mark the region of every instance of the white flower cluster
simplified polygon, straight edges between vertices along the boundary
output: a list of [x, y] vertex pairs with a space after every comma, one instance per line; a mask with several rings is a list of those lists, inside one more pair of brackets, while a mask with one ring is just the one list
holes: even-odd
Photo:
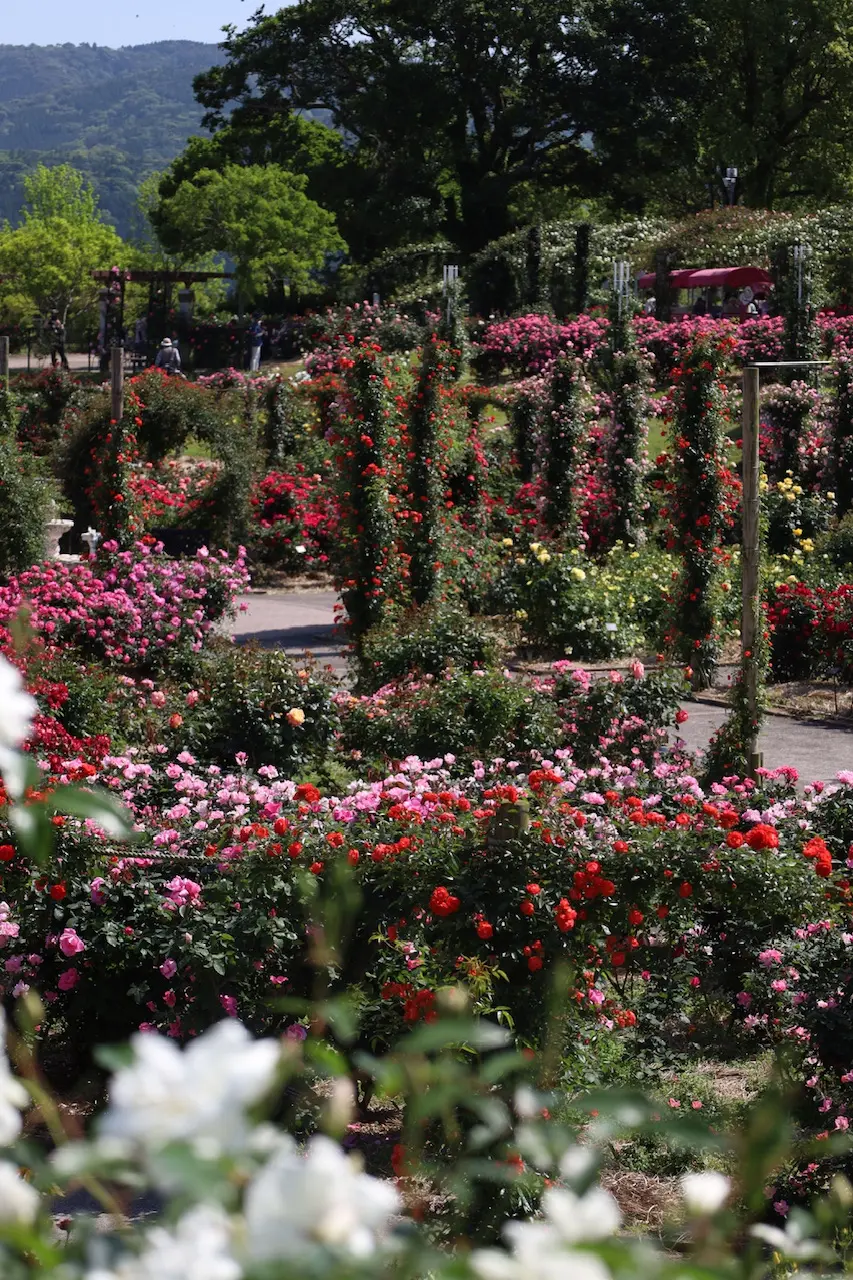
[[182, 1051], [171, 1041], [149, 1032], [133, 1037], [134, 1062], [113, 1077], [109, 1107], [100, 1126], [100, 1147], [106, 1154], [142, 1157], [156, 1175], [160, 1167], [153, 1158], [169, 1144], [186, 1143], [201, 1159], [257, 1154], [260, 1146], [267, 1157], [245, 1186], [242, 1212], [230, 1215], [217, 1205], [200, 1205], [187, 1212], [171, 1230], [158, 1226], [147, 1233], [141, 1252], [110, 1261], [101, 1256], [105, 1242], [98, 1242], [85, 1280], [237, 1280], [256, 1265], [283, 1261], [295, 1266], [322, 1251], [342, 1259], [366, 1259], [382, 1248], [391, 1217], [401, 1208], [395, 1187], [363, 1173], [356, 1162], [328, 1137], [315, 1136], [302, 1151], [288, 1135], [253, 1129], [247, 1110], [272, 1091], [279, 1066], [281, 1046], [273, 1040], [255, 1041], [238, 1022], [226, 1018]]
[[[69, 1280], [250, 1280], [254, 1277], [341, 1276], [345, 1274], [390, 1274], [408, 1255], [395, 1249], [390, 1226], [402, 1207], [395, 1185], [366, 1175], [355, 1160], [327, 1136], [315, 1136], [301, 1149], [290, 1136], [254, 1122], [250, 1110], [274, 1092], [281, 1066], [281, 1041], [255, 1041], [235, 1019], [225, 1019], [183, 1049], [152, 1032], [133, 1039], [134, 1060], [115, 1074], [95, 1145], [69, 1144], [54, 1156], [54, 1171], [75, 1174], [97, 1160], [125, 1163], [136, 1180], [140, 1165], [168, 1202], [163, 1221], [139, 1222], [137, 1230], [81, 1235], [77, 1266], [70, 1257], [62, 1273]], [[581, 1195], [565, 1186], [551, 1186], [543, 1193], [541, 1218], [505, 1225], [506, 1249], [482, 1249], [448, 1261], [452, 1274], [484, 1280], [611, 1280], [611, 1271], [596, 1247], [616, 1237], [622, 1222], [619, 1208], [608, 1192], [594, 1184]], [[9, 1226], [16, 1232], [36, 1222], [41, 1198], [12, 1162], [0, 1160], [0, 1234]], [[27, 1092], [12, 1075], [5, 1051], [5, 1027], [0, 1010], [0, 1146], [18, 1139]], [[684, 1175], [682, 1189], [689, 1214], [705, 1218], [723, 1208], [731, 1191], [729, 1180], [718, 1172]], [[571, 1185], [594, 1174], [595, 1158], [588, 1147], [573, 1147], [560, 1162], [560, 1176]], [[515, 1100], [521, 1117], [536, 1116], [540, 1105], [533, 1091], [522, 1089]], [[784, 1235], [787, 1256], [805, 1257], [810, 1246]], [[433, 1255], [426, 1269], [437, 1276], [445, 1274]], [[169, 1206], [184, 1210], [170, 1222]]]
[[18, 749], [27, 739], [31, 731], [33, 718], [37, 710], [35, 700], [26, 692], [21, 672], [0, 655], [0, 770], [8, 791], [17, 798], [23, 790], [23, 774]]
[[[6, 1034], [5, 1015], [0, 1008], [0, 1147], [9, 1146], [19, 1135], [22, 1128], [20, 1110], [28, 1103], [28, 1094], [22, 1084], [12, 1076], [6, 1050]], [[38, 1192], [20, 1177], [16, 1166], [7, 1161], [0, 1161], [0, 1223], [30, 1223], [36, 1218], [40, 1199]]]
[[[609, 1280], [610, 1274], [605, 1264], [594, 1254], [583, 1250], [583, 1245], [609, 1239], [621, 1225], [621, 1213], [614, 1199], [603, 1188], [593, 1187], [580, 1197], [567, 1188], [551, 1187], [542, 1196], [543, 1221], [511, 1222], [504, 1227], [504, 1236], [509, 1246], [509, 1252], [493, 1249], [475, 1251], [472, 1257], [473, 1270], [484, 1280]], [[569, 1177], [575, 1171], [576, 1152], [570, 1149], [561, 1166], [561, 1174]]]

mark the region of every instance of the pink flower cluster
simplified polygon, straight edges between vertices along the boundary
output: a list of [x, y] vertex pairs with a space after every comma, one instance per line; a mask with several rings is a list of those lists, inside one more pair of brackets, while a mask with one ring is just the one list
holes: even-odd
[[129, 551], [119, 552], [115, 543], [105, 543], [98, 560], [69, 565], [54, 561], [32, 567], [0, 588], [0, 626], [7, 626], [22, 607], [30, 609], [30, 625], [52, 644], [72, 644], [125, 666], [157, 665], [162, 650], [185, 641], [197, 652], [214, 622], [230, 610], [238, 592], [249, 582], [243, 548], [233, 560], [223, 551], [213, 554], [203, 547], [193, 560], [174, 561], [163, 555], [162, 544], [139, 542]]
[[[605, 316], [584, 314], [563, 324], [545, 314], [531, 314], [494, 323], [486, 328], [479, 340], [479, 349], [521, 376], [542, 372], [561, 355], [570, 354], [584, 362], [598, 357], [607, 342], [609, 322]], [[687, 347], [700, 337], [733, 338], [735, 359], [744, 362], [781, 359], [784, 324], [782, 317], [760, 316], [740, 322], [729, 319], [688, 316], [664, 324], [652, 316], [642, 315], [635, 318], [635, 330], [640, 347], [653, 356], [660, 372], [667, 372], [679, 362]], [[816, 324], [825, 351], [832, 356], [853, 348], [853, 317], [824, 312], [817, 315]]]

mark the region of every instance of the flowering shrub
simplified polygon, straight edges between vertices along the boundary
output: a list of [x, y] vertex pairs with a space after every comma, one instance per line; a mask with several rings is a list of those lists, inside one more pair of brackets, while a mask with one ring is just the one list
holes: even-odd
[[[363, 887], [364, 903], [356, 932], [334, 971], [343, 989], [357, 981], [381, 1028], [405, 1023], [407, 1006], [385, 984], [409, 983], [413, 994], [462, 981], [482, 1010], [506, 1007], [520, 1033], [536, 1038], [542, 1031], [550, 971], [561, 955], [582, 963], [577, 1011], [593, 1025], [642, 1017], [642, 1000], [651, 988], [686, 1002], [694, 991], [737, 990], [757, 951], [786, 927], [812, 919], [830, 885], [802, 855], [803, 831], [821, 831], [819, 817], [799, 803], [789, 781], [771, 774], [762, 785], [736, 781], [704, 793], [678, 760], [645, 766], [628, 738], [624, 765], [598, 764], [585, 773], [566, 749], [528, 770], [501, 758], [463, 777], [443, 760], [406, 759], [396, 773], [329, 798], [264, 766], [257, 773], [201, 766], [189, 752], [156, 766], [130, 756], [106, 756], [95, 772], [70, 760], [58, 777], [60, 783], [87, 773], [131, 808], [141, 835], [133, 851], [116, 850], [90, 822], [69, 820], [58, 829], [56, 855], [46, 868], [31, 867], [6, 836], [4, 884], [10, 927], [4, 985], [36, 985], [46, 999], [48, 1021], [68, 1024], [78, 1047], [149, 1023], [182, 1038], [235, 1011], [258, 1031], [288, 1024], [273, 997], [306, 995], [313, 980], [306, 964], [306, 930], [325, 895], [340, 895], [345, 871]], [[565, 707], [596, 706], [599, 723], [606, 726], [614, 708], [610, 691], [590, 697], [565, 689]], [[299, 903], [306, 876], [321, 897]]]
[[71, 645], [130, 669], [150, 670], [174, 660], [176, 648], [198, 652], [212, 625], [232, 608], [234, 597], [248, 583], [243, 549], [233, 561], [223, 552], [213, 555], [203, 548], [192, 561], [177, 562], [166, 559], [159, 544], [140, 542], [128, 551], [119, 551], [115, 543], [102, 543], [99, 560], [72, 564], [50, 561], [25, 571], [0, 588], [0, 625], [7, 626], [22, 607], [28, 607], [30, 624], [37, 633], [57, 645]]
[[[692, 1164], [679, 1180], [678, 1224], [683, 1267], [720, 1280], [735, 1268], [745, 1247], [758, 1259], [762, 1245], [793, 1267], [806, 1255], [841, 1265], [849, 1212], [836, 1192], [817, 1200], [812, 1214], [795, 1215], [786, 1231], [760, 1220], [775, 1162], [792, 1150], [780, 1108], [763, 1104], [747, 1117], [745, 1132], [725, 1138], [699, 1119], [661, 1114], [655, 1103], [635, 1094], [587, 1096], [579, 1100], [585, 1132], [580, 1146], [576, 1127], [552, 1114], [558, 1096], [520, 1056], [504, 1052], [508, 1033], [491, 1022], [466, 1017], [455, 992], [444, 993], [432, 1027], [412, 1029], [388, 1060], [370, 1058], [370, 1071], [378, 1082], [393, 1082], [411, 1120], [393, 1149], [385, 1178], [368, 1174], [346, 1148], [364, 1144], [350, 1085], [329, 1045], [293, 1038], [253, 1040], [239, 1022], [226, 1019], [183, 1050], [153, 1033], [135, 1035], [110, 1081], [108, 1104], [86, 1136], [79, 1130], [48, 1158], [21, 1140], [22, 1112], [36, 1093], [32, 1116], [55, 1106], [27, 1060], [21, 1079], [13, 1075], [4, 1047], [0, 1051], [3, 1220], [0, 1226], [0, 1261], [9, 1277], [26, 1274], [38, 1258], [39, 1274], [117, 1280], [186, 1276], [206, 1280], [352, 1280], [429, 1274], [439, 1280], [518, 1280], [525, 1276], [603, 1278], [618, 1273], [650, 1280], [666, 1268], [668, 1256], [649, 1232], [632, 1231], [613, 1196], [598, 1181], [605, 1153], [624, 1143], [671, 1141], [690, 1152]], [[319, 1078], [326, 1099], [311, 1115], [319, 1129], [300, 1146], [281, 1126], [299, 1122], [291, 1107], [269, 1119], [284, 1078], [292, 1095], [304, 1095]], [[54, 1189], [73, 1193], [78, 1183], [91, 1190], [106, 1211], [96, 1226], [82, 1213], [71, 1213], [56, 1225], [48, 1198]], [[142, 1191], [157, 1201], [157, 1211], [126, 1218], [108, 1186], [120, 1195]], [[697, 1167], [708, 1144], [734, 1175]], [[454, 1146], [430, 1138], [452, 1118]], [[25, 1158], [30, 1181], [18, 1172]]]
[[279, 566], [293, 570], [328, 567], [340, 534], [340, 513], [338, 501], [330, 490], [328, 478], [316, 473], [309, 473], [302, 463], [296, 463], [291, 471], [269, 471], [257, 484], [251, 498], [255, 527], [256, 547], [263, 559], [273, 561]]
[[147, 463], [132, 469], [129, 480], [130, 490], [140, 509], [142, 519], [147, 529], [164, 527], [189, 522], [203, 510], [209, 487], [218, 472], [217, 464], [196, 459], [191, 462], [185, 461], [167, 460], [158, 465]]
[[363, 303], [338, 309], [328, 309], [322, 314], [309, 315], [303, 321], [301, 335], [302, 348], [309, 353], [305, 360], [305, 368], [312, 377], [335, 370], [342, 354], [345, 358], [351, 350], [366, 343], [374, 344], [387, 353], [408, 352], [420, 345], [423, 335], [423, 326], [393, 307]]
[[769, 595], [768, 618], [772, 635], [772, 668], [776, 679], [796, 679], [809, 675], [835, 676], [846, 682], [853, 680], [853, 586], [846, 584], [834, 588], [814, 587], [796, 581], [778, 583]]

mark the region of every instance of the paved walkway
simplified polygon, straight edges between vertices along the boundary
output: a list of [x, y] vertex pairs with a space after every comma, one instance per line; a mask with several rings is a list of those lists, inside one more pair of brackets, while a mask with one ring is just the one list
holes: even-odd
[[[335, 634], [333, 609], [337, 599], [334, 591], [310, 591], [249, 594], [241, 599], [248, 607], [228, 629], [241, 642], [253, 640], [265, 647], [279, 647], [296, 658], [310, 652], [319, 663], [330, 665], [338, 675], [346, 672], [346, 664], [341, 652], [342, 638]], [[833, 779], [839, 771], [853, 769], [853, 723], [849, 729], [816, 721], [795, 720], [785, 716], [767, 716], [759, 745], [767, 768], [790, 765], [798, 770], [802, 782]], [[705, 749], [711, 735], [725, 719], [725, 707], [699, 702], [684, 702], [689, 717], [679, 732], [692, 750]]]
[[[89, 369], [89, 359], [86, 354], [78, 353], [68, 353], [68, 361], [70, 369], [77, 372]], [[19, 372], [27, 370], [27, 355], [25, 351], [11, 354], [9, 360], [10, 371]], [[30, 368], [32, 372], [40, 372], [44, 367], [50, 368], [50, 356], [37, 356], [33, 351], [30, 361]], [[93, 359], [92, 368], [97, 370], [97, 360]]]
[[346, 663], [341, 653], [343, 638], [335, 633], [334, 607], [338, 598], [335, 592], [326, 590], [306, 590], [297, 592], [273, 592], [242, 596], [239, 602], [247, 606], [227, 628], [241, 642], [253, 641], [266, 648], [280, 648], [295, 658], [308, 652], [322, 665], [330, 665], [338, 675], [346, 671]]

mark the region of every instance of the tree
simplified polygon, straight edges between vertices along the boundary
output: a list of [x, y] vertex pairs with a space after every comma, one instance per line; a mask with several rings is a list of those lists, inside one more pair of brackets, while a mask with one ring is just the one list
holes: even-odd
[[109, 267], [119, 260], [123, 251], [122, 243], [115, 230], [101, 222], [93, 189], [76, 170], [66, 165], [50, 168], [40, 165], [24, 182], [27, 203], [22, 212], [22, 225], [14, 229], [6, 225], [0, 232], [0, 272], [3, 294], [27, 299], [32, 307], [44, 314], [55, 308], [65, 322], [71, 314], [77, 315], [94, 305], [99, 290], [91, 274], [93, 269]]
[[853, 189], [853, 173], [847, 144], [853, 120], [853, 0], [654, 0], [591, 0], [585, 32], [587, 69], [585, 117], [600, 164], [601, 189], [619, 208], [695, 210], [726, 198], [721, 176], [730, 165], [739, 170], [737, 198], [750, 207], [776, 207], [847, 199]]
[[273, 276], [286, 277], [296, 284], [305, 284], [311, 271], [322, 266], [327, 254], [346, 248], [336, 229], [333, 216], [305, 195], [306, 177], [295, 175], [275, 165], [242, 167], [228, 163], [222, 170], [201, 169], [192, 180], [181, 181], [170, 198], [161, 201], [155, 216], [166, 251], [181, 251], [190, 256], [211, 252], [225, 253], [234, 260], [237, 291], [250, 297], [266, 289]]
[[227, 61], [196, 79], [198, 99], [209, 110], [204, 122], [214, 130], [242, 128], [241, 119], [264, 117], [270, 123], [286, 117], [294, 110], [325, 111], [350, 145], [354, 172], [378, 183], [390, 212], [402, 205], [417, 214], [418, 224], [442, 233], [469, 252], [512, 229], [514, 199], [521, 194], [528, 201], [531, 186], [545, 191], [575, 182], [592, 163], [578, 120], [578, 85], [585, 74], [576, 57], [580, 20], [562, 0], [371, 0], [302, 0], [272, 16], [256, 15], [245, 33], [230, 32], [224, 44]]

